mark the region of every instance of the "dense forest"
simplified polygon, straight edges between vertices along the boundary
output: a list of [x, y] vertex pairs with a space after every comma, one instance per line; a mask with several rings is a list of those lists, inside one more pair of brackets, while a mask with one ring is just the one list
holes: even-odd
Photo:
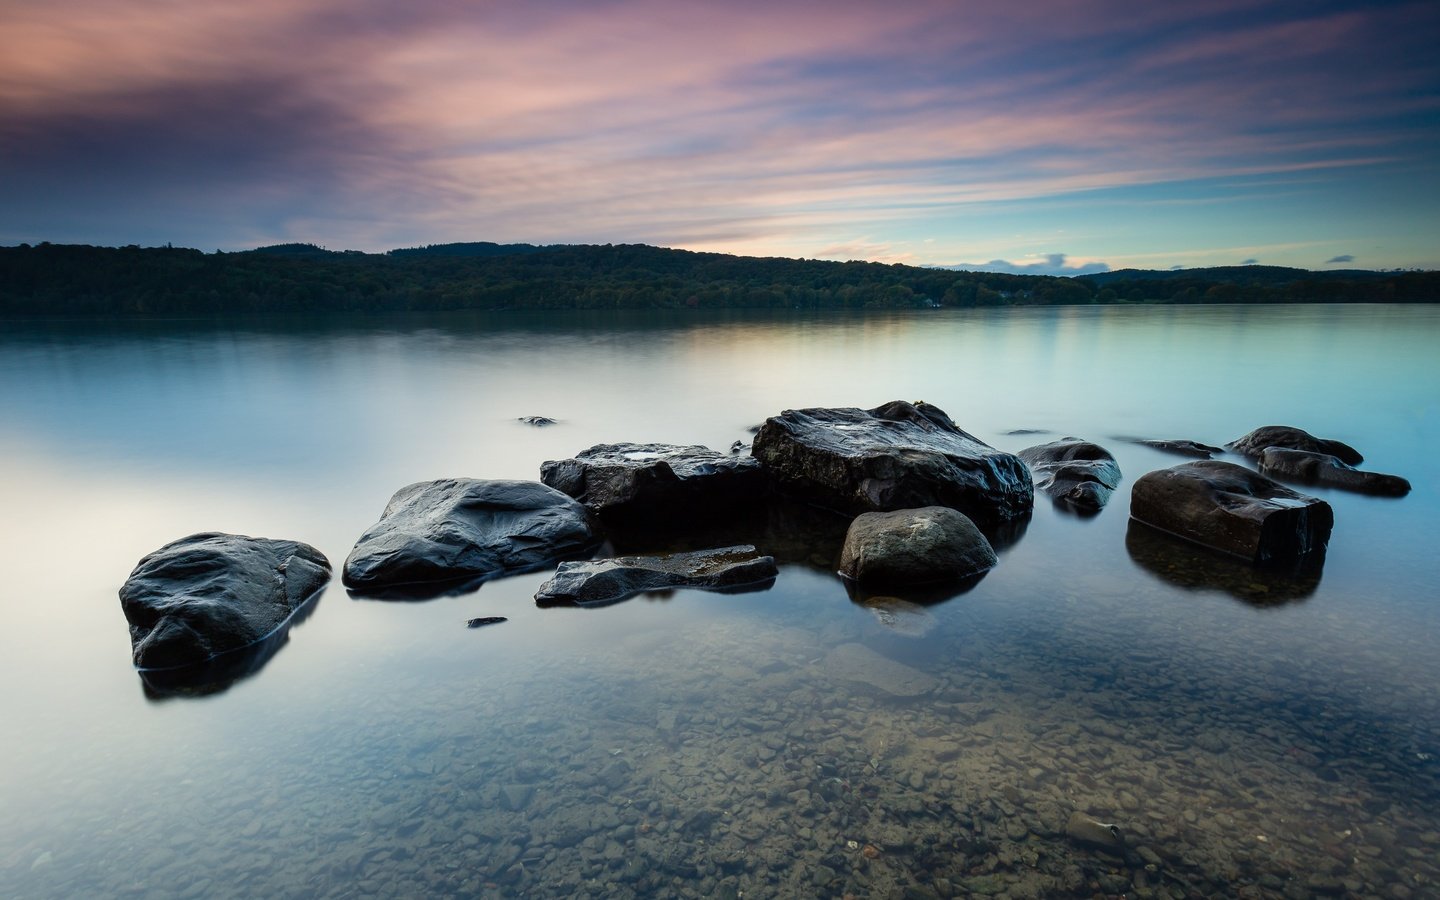
[[633, 245], [444, 244], [375, 254], [329, 251], [309, 244], [288, 244], [229, 254], [178, 248], [103, 247], [46, 244], [0, 247], [0, 316], [149, 316], [472, 310], [755, 308], [839, 309], [1137, 303], [1434, 302], [1440, 299], [1440, 272], [1322, 272], [1259, 266], [1157, 272], [1128, 270], [1070, 278], [987, 273], [875, 263], [744, 257]]

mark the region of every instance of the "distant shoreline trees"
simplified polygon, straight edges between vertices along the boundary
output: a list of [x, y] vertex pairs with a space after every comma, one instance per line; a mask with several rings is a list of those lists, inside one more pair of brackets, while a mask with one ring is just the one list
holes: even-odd
[[1069, 278], [951, 270], [875, 263], [744, 257], [633, 245], [532, 245], [477, 242], [395, 250], [385, 254], [327, 250], [308, 244], [285, 244], [243, 252], [207, 254], [195, 249], [42, 244], [0, 248], [0, 316], [226, 316], [476, 310], [737, 309], [879, 309], [1145, 303], [1440, 302], [1440, 272], [1322, 272], [1259, 266], [1169, 271], [1124, 270]]

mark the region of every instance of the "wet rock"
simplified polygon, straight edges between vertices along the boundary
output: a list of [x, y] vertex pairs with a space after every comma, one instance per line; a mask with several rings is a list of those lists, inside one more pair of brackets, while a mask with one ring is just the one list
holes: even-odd
[[559, 492], [536, 482], [445, 479], [413, 484], [398, 490], [388, 503], [379, 521], [361, 536], [345, 563], [343, 581], [351, 589], [366, 591], [400, 585], [435, 584], [532, 570], [587, 551], [597, 543], [583, 505]]
[[832, 408], [788, 410], [767, 420], [753, 442], [752, 455], [763, 463], [780, 490], [804, 500], [849, 514], [937, 506], [952, 507], [981, 523], [1005, 522], [1028, 515], [1033, 505], [1033, 487], [1029, 471], [1017, 456], [994, 449], [958, 428], [942, 410], [928, 404], [896, 401], [874, 409]]
[[1258, 463], [1259, 470], [1266, 475], [1311, 485], [1322, 485], [1376, 496], [1399, 497], [1409, 493], [1412, 487], [1407, 480], [1398, 476], [1359, 470], [1328, 454], [1274, 447], [1268, 447], [1261, 453]]
[[541, 586], [534, 599], [542, 606], [564, 605], [597, 606], [613, 604], [647, 591], [678, 588], [696, 588], [708, 590], [763, 589], [769, 586], [779, 574], [773, 557], [760, 555], [754, 546], [741, 545], [719, 549], [654, 556], [630, 556], [562, 563], [555, 576]]
[[999, 561], [987, 539], [963, 513], [945, 506], [930, 506], [925, 508], [866, 513], [856, 517], [849, 527], [841, 554], [840, 571], [847, 577], [866, 584], [928, 584], [958, 580], [991, 569]]
[[283, 628], [328, 582], [331, 571], [328, 559], [315, 548], [299, 542], [217, 533], [201, 533], [177, 540], [142, 558], [118, 593], [129, 626], [134, 664], [144, 669], [194, 666], [259, 643]]
[[1104, 823], [1089, 815], [1076, 810], [1069, 818], [1066, 825], [1066, 836], [1079, 843], [1117, 852], [1124, 847], [1122, 833], [1116, 824]]
[[1094, 513], [1103, 508], [1119, 483], [1121, 475], [1118, 463], [1108, 451], [1096, 444], [1070, 437], [1020, 450], [1018, 455], [1030, 466], [1035, 478], [1035, 487], [1045, 493], [1058, 503], [1072, 507], [1078, 511]]
[[543, 427], [557, 424], [557, 420], [544, 416], [531, 415], [520, 417], [516, 420], [525, 424], [537, 427]]
[[755, 505], [763, 496], [766, 479], [758, 461], [748, 456], [720, 453], [702, 446], [624, 443], [595, 445], [571, 459], [545, 462], [541, 468], [541, 482], [577, 499], [601, 517], [644, 520], [680, 515], [690, 518]]
[[858, 643], [846, 643], [833, 648], [824, 658], [824, 670], [829, 677], [870, 686], [893, 696], [912, 697], [928, 693], [939, 686], [938, 680], [927, 674], [881, 655]]
[[1224, 452], [1224, 448], [1210, 445], [1187, 439], [1151, 439], [1132, 437], [1117, 437], [1118, 440], [1143, 446], [1169, 453], [1202, 459], [1209, 459], [1215, 454]]
[[486, 617], [478, 617], [467, 620], [467, 627], [472, 628], [478, 628], [490, 625], [502, 623], [508, 621], [508, 617], [496, 616], [490, 616]]
[[1227, 444], [1229, 448], [1242, 455], [1253, 458], [1259, 458], [1267, 448], [1274, 447], [1331, 455], [1348, 465], [1355, 466], [1364, 461], [1360, 453], [1348, 445], [1338, 441], [1318, 438], [1301, 429], [1290, 426], [1271, 425], [1258, 428]]
[[1222, 461], [1197, 461], [1148, 473], [1136, 481], [1132, 491], [1131, 516], [1147, 525], [1252, 562], [1290, 563], [1326, 546], [1333, 523], [1333, 511], [1325, 501], [1296, 492], [1246, 468]]

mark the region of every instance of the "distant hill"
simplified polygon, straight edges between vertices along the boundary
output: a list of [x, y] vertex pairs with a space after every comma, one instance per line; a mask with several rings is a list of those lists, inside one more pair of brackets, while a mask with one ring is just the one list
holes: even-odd
[[1391, 277], [1397, 273], [1355, 269], [1316, 271], [1276, 266], [1246, 265], [1235, 266], [1164, 270], [1144, 270], [1131, 268], [1074, 276], [1078, 279], [1100, 288], [1121, 281], [1202, 281], [1213, 284], [1261, 285], [1281, 285], [1299, 281], [1374, 281]]
[[395, 249], [387, 252], [389, 256], [406, 258], [427, 257], [487, 257], [533, 253], [547, 248], [540, 246], [520, 243], [514, 244], [499, 244], [491, 242], [468, 242], [431, 245], [418, 248]]
[[1026, 306], [1145, 303], [1440, 302], [1440, 272], [1321, 272], [1253, 266], [1156, 272], [1133, 270], [1064, 277], [961, 271], [875, 263], [745, 257], [660, 248], [646, 245], [536, 245], [471, 242], [402, 249], [383, 254], [328, 250], [311, 244], [280, 244], [243, 252], [206, 254], [194, 249], [39, 244], [0, 248], [0, 316], [238, 316], [283, 313], [356, 313], [402, 311], [614, 309], [847, 309]]

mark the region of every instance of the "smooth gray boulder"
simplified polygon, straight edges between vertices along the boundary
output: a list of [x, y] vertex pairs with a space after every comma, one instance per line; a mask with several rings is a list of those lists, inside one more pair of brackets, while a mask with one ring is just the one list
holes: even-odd
[[874, 409], [828, 408], [788, 410], [767, 420], [753, 442], [751, 454], [765, 466], [778, 490], [811, 503], [847, 514], [948, 505], [989, 526], [1028, 516], [1033, 508], [1033, 486], [1029, 470], [1017, 456], [995, 449], [958, 428], [942, 410], [928, 404], [896, 401]]
[[702, 446], [624, 443], [595, 445], [571, 459], [545, 462], [541, 468], [541, 482], [577, 499], [600, 516], [640, 520], [677, 515], [695, 516], [756, 504], [762, 499], [767, 484], [760, 463], [751, 457], [721, 453]]
[[764, 589], [778, 576], [778, 570], [772, 557], [759, 554], [754, 546], [742, 545], [718, 549], [653, 556], [631, 556], [562, 563], [553, 577], [542, 585], [534, 597], [538, 605], [545, 606], [563, 605], [602, 606], [620, 602], [643, 592], [680, 588], [731, 591], [747, 588]]
[[959, 580], [988, 570], [997, 564], [998, 559], [988, 540], [967, 516], [949, 507], [932, 506], [923, 508], [861, 514], [851, 523], [841, 554], [840, 573], [863, 584], [929, 584]]
[[1348, 465], [1355, 466], [1364, 461], [1362, 455], [1352, 447], [1339, 441], [1318, 438], [1301, 429], [1290, 426], [1271, 425], [1258, 428], [1226, 445], [1240, 455], [1258, 459], [1268, 447], [1276, 447], [1331, 455]]
[[118, 592], [130, 632], [134, 664], [144, 670], [199, 665], [223, 654], [249, 647], [279, 631], [325, 586], [331, 575], [330, 563], [320, 551], [304, 543], [211, 532], [192, 535], [173, 542], [143, 557]]
[[1273, 447], [1264, 450], [1258, 461], [1259, 470], [1268, 476], [1296, 481], [1306, 484], [1327, 486], [1376, 496], [1399, 497], [1409, 493], [1412, 487], [1406, 479], [1393, 475], [1363, 471], [1346, 464], [1334, 455]]
[[1018, 455], [1031, 467], [1036, 487], [1057, 502], [1085, 513], [1096, 513], [1105, 506], [1119, 483], [1121, 475], [1118, 463], [1110, 453], [1099, 445], [1076, 438], [1068, 437], [1021, 450]]
[[1289, 563], [1326, 546], [1333, 524], [1333, 511], [1326, 502], [1294, 491], [1248, 468], [1227, 462], [1210, 460], [1192, 462], [1148, 473], [1136, 481], [1132, 489], [1131, 516], [1137, 520], [1171, 534], [1256, 563]]
[[534, 481], [444, 479], [412, 484], [397, 491], [386, 506], [381, 519], [361, 536], [344, 564], [343, 579], [345, 586], [362, 591], [401, 586], [440, 583], [534, 570], [560, 559], [585, 553], [597, 544], [585, 507], [565, 494]]

